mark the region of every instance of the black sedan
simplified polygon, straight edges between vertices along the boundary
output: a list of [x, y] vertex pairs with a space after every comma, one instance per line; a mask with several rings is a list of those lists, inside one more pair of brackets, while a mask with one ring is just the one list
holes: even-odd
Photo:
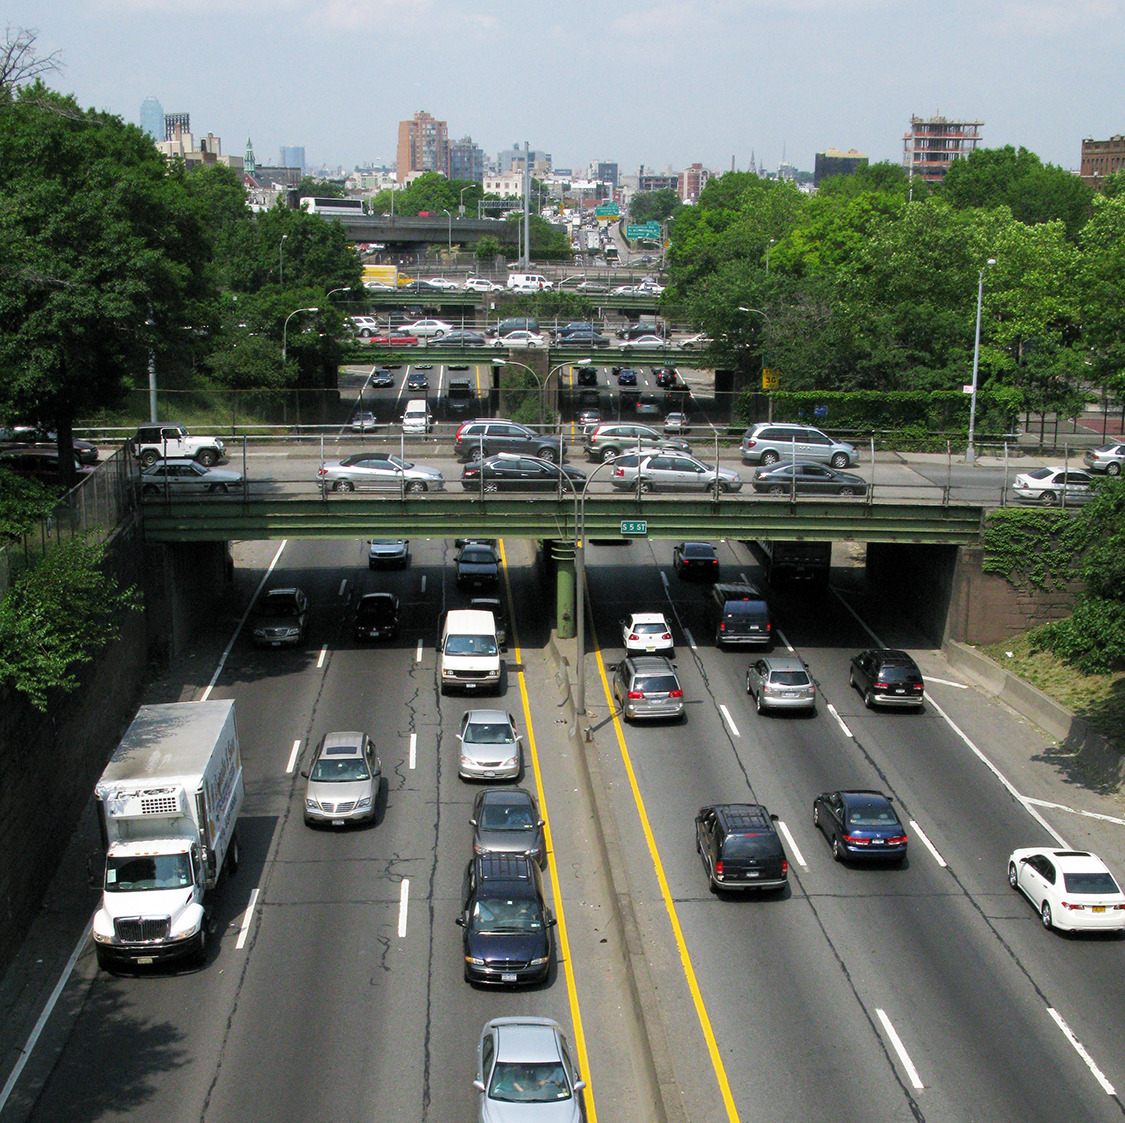
[[549, 491], [561, 489], [568, 495], [572, 494], [572, 487], [579, 490], [587, 477], [580, 470], [567, 466], [560, 466], [541, 458], [514, 454], [500, 454], [481, 461], [471, 462], [464, 467], [461, 479], [465, 491], [483, 491], [492, 493], [500, 491]]
[[561, 332], [555, 341], [557, 345], [566, 346], [601, 347], [609, 347], [612, 341], [596, 330], [576, 330], [569, 332]]
[[394, 637], [397, 631], [399, 614], [399, 601], [397, 596], [388, 592], [374, 592], [362, 596], [357, 604], [353, 630], [354, 637], [358, 640], [388, 638]]
[[781, 464], [756, 470], [752, 483], [753, 489], [759, 493], [777, 495], [790, 495], [795, 491], [799, 495], [865, 496], [868, 484], [861, 476], [836, 470], [824, 464], [799, 462]]
[[491, 546], [478, 543], [469, 543], [458, 554], [456, 565], [456, 583], [459, 588], [495, 588], [499, 582], [499, 561], [496, 553]]
[[715, 548], [709, 542], [683, 542], [675, 545], [673, 549], [673, 568], [683, 578], [696, 577], [714, 581], [719, 577], [719, 562]]
[[924, 681], [920, 670], [911, 656], [904, 651], [896, 649], [868, 649], [854, 656], [851, 661], [849, 672], [849, 684], [860, 692], [868, 709], [878, 705], [889, 705], [921, 707], [924, 701]]
[[908, 841], [906, 831], [886, 795], [875, 790], [845, 790], [822, 793], [814, 799], [813, 824], [826, 836], [836, 862], [851, 858], [882, 860], [900, 863], [906, 858]]
[[441, 347], [483, 347], [488, 345], [488, 341], [483, 334], [471, 331], [458, 329], [447, 333], [440, 339]]
[[660, 367], [654, 369], [653, 373], [655, 382], [659, 388], [667, 390], [676, 386], [677, 382], [677, 371], [672, 367]]
[[428, 377], [423, 371], [415, 370], [408, 375], [406, 386], [408, 390], [422, 390], [428, 388]]
[[370, 384], [374, 388], [388, 388], [394, 386], [394, 377], [392, 373], [389, 369], [382, 367], [376, 367], [371, 375]]

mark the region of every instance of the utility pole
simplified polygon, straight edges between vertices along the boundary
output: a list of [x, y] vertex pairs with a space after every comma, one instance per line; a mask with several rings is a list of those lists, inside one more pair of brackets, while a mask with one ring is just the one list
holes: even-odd
[[529, 247], [529, 225], [530, 177], [529, 142], [525, 140], [524, 178], [523, 182], [524, 206], [524, 229], [522, 262], [524, 271], [528, 270], [530, 262]]

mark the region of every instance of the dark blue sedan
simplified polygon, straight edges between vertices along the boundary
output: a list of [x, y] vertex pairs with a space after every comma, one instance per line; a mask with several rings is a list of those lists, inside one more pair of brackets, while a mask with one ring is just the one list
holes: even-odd
[[618, 371], [617, 378], [618, 386], [636, 386], [638, 381], [636, 372], [631, 368], [622, 368]]
[[836, 862], [852, 858], [879, 860], [900, 863], [906, 859], [908, 841], [906, 831], [887, 796], [877, 790], [846, 790], [822, 793], [814, 799], [813, 824], [825, 834]]

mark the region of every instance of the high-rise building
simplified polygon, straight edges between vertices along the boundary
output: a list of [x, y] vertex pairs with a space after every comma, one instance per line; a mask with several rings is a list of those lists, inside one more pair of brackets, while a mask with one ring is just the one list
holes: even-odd
[[454, 179], [468, 180], [479, 184], [483, 182], [485, 167], [484, 151], [472, 142], [471, 137], [466, 136], [456, 141], [451, 141], [449, 145], [449, 178]]
[[142, 102], [139, 121], [141, 129], [155, 141], [166, 140], [164, 112], [161, 104], [154, 96], [149, 96]]
[[677, 176], [676, 190], [681, 201], [685, 203], [693, 203], [697, 202], [702, 191], [712, 174], [709, 170], [699, 163], [694, 163]]
[[918, 176], [929, 182], [941, 182], [954, 160], [968, 157], [975, 151], [980, 139], [980, 131], [984, 121], [952, 121], [938, 115], [927, 119], [912, 115], [910, 130], [904, 134], [903, 166], [911, 177]]
[[1080, 175], [1084, 182], [1099, 190], [1106, 176], [1119, 172], [1125, 171], [1125, 135], [1116, 135], [1106, 140], [1083, 139], [1081, 143], [1081, 154]]
[[[514, 142], [510, 149], [500, 151], [498, 155], [498, 169], [501, 173], [509, 171], [522, 171], [524, 163], [524, 148]], [[537, 150], [529, 150], [527, 155], [531, 165], [531, 173], [534, 177], [543, 178], [551, 172], [552, 164], [552, 159], [549, 153]]]
[[284, 167], [292, 167], [299, 168], [303, 175], [305, 168], [305, 150], [303, 146], [286, 146], [282, 145], [280, 151], [280, 165]]
[[173, 140], [178, 131], [183, 134], [190, 134], [190, 113], [184, 113], [164, 114], [164, 134], [163, 139], [167, 141]]
[[591, 174], [590, 178], [607, 183], [614, 189], [618, 186], [619, 172], [618, 163], [599, 161], [591, 169]]
[[822, 152], [817, 152], [815, 156], [813, 184], [817, 187], [823, 179], [838, 175], [851, 175], [860, 167], [868, 166], [868, 157], [853, 148], [845, 152], [832, 148]]
[[420, 111], [415, 113], [413, 120], [400, 122], [398, 137], [396, 171], [398, 182], [404, 182], [412, 173], [437, 172], [449, 177], [449, 144], [447, 123], [433, 118], [428, 112]]

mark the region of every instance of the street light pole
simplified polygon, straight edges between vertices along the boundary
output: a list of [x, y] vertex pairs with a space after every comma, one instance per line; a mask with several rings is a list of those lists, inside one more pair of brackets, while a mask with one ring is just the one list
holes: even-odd
[[975, 416], [977, 399], [978, 383], [979, 354], [983, 288], [983, 278], [987, 268], [996, 264], [995, 259], [990, 258], [980, 271], [978, 281], [978, 295], [972, 375], [970, 413], [968, 439], [965, 460], [966, 464], [972, 465], [975, 461], [974, 439], [975, 429]]
[[766, 257], [765, 272], [768, 277], [769, 271], [769, 263], [770, 247], [775, 243], [776, 239], [770, 238], [766, 247]]
[[459, 209], [459, 215], [464, 218], [465, 210], [463, 199], [465, 191], [470, 189], [474, 185], [470, 184], [460, 190]]
[[447, 233], [448, 241], [448, 250], [451, 255], [452, 250], [451, 233], [452, 217], [451, 212], [447, 209], [443, 208], [444, 213], [446, 213], [448, 221], [448, 229]]
[[591, 358], [583, 358], [571, 360], [561, 363], [550, 369], [545, 377], [541, 381], [533, 368], [528, 365], [512, 359], [501, 359], [496, 361], [496, 366], [512, 365], [520, 367], [530, 373], [537, 382], [539, 390], [539, 428], [543, 430], [544, 404], [544, 393], [552, 375], [567, 366], [574, 365], [582, 366], [591, 363]]
[[283, 254], [284, 242], [288, 236], [287, 234], [283, 234], [279, 243], [279, 287], [283, 287], [284, 283], [283, 274]]
[[294, 310], [287, 316], [283, 326], [283, 336], [282, 365], [285, 366], [287, 351], [287, 330], [288, 322], [296, 315], [300, 313], [307, 313], [314, 314], [319, 311], [319, 307], [305, 307]]
[[[742, 306], [738, 306], [737, 310], [744, 313], [755, 313], [761, 316], [765, 322], [769, 323], [769, 316], [763, 311], [759, 309]], [[772, 423], [772, 390], [767, 392], [768, 410], [768, 421]], [[766, 361], [765, 351], [763, 347], [763, 372], [767, 369], [765, 365]]]

